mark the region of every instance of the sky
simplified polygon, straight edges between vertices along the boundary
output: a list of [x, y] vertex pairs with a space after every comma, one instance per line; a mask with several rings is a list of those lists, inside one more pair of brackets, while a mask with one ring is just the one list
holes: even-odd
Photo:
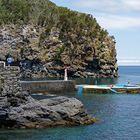
[[96, 18], [98, 23], [104, 28], [108, 30], [109, 34], [114, 36], [116, 40], [116, 47], [117, 53], [118, 65], [140, 65], [140, 0], [50, 0], [60, 6], [66, 7], [72, 10], [76, 10], [77, 11], [86, 13], [91, 14]]

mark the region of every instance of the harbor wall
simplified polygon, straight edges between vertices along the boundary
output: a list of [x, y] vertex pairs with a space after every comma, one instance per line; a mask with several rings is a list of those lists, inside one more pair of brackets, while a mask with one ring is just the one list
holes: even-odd
[[71, 92], [76, 90], [75, 87], [75, 82], [72, 80], [66, 80], [68, 81], [60, 80], [48, 80], [46, 81], [20, 81], [21, 84], [23, 89], [29, 90], [32, 93], [42, 92], [45, 93], [45, 92], [54, 93]]

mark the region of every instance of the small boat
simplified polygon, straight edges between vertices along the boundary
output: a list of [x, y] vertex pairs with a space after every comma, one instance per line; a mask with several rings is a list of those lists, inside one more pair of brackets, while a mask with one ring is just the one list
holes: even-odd
[[76, 87], [78, 90], [79, 95], [81, 93], [82, 95], [82, 91], [84, 93], [99, 93], [103, 94], [112, 93], [117, 93], [115, 94], [122, 93], [136, 94], [140, 94], [140, 86], [138, 85], [122, 84], [116, 84], [112, 85], [76, 85]]

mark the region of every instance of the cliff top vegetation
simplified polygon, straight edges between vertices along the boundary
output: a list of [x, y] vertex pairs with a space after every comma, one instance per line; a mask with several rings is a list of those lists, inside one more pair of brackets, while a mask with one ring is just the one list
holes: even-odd
[[[17, 24], [33, 24], [41, 26], [49, 26], [47, 27], [58, 26], [59, 28], [63, 28], [64, 27], [68, 29], [69, 28], [75, 28], [78, 30], [89, 28], [89, 29], [100, 30], [101, 28], [98, 23], [97, 23], [95, 18], [91, 17], [93, 16], [89, 14], [80, 13], [76, 11], [71, 11], [71, 10], [67, 8], [61, 7], [56, 6], [55, 4], [47, 0], [4, 0], [0, 0], [0, 25], [5, 24], [12, 24], [10, 23]], [[102, 32], [100, 32], [104, 35], [107, 35], [108, 33], [107, 31], [102, 29]]]

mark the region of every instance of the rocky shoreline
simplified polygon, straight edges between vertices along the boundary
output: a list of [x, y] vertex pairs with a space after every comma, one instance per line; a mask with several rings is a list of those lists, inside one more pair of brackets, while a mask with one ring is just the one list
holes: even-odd
[[0, 128], [44, 128], [49, 127], [64, 126], [85, 125], [95, 123], [96, 119], [87, 114], [82, 103], [78, 100], [74, 98], [69, 98], [61, 96], [59, 97], [54, 97], [50, 99], [37, 100], [30, 96], [28, 92], [23, 90], [19, 82], [19, 68], [17, 67], [10, 67], [2, 68], [1, 66], [0, 71], [1, 90], [0, 93]]

